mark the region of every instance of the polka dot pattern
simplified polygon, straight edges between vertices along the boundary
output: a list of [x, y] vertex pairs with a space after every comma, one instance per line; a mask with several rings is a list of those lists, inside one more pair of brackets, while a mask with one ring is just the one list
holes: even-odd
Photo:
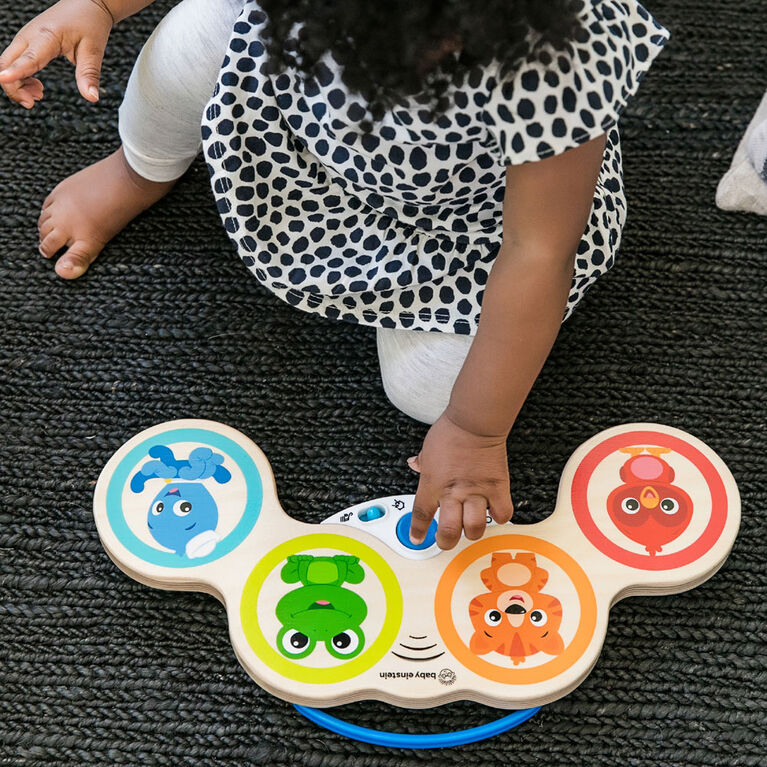
[[544, 51], [543, 60], [526, 63], [505, 77], [497, 64], [470, 72], [463, 82], [452, 85], [450, 109], [434, 118], [416, 99], [393, 109], [367, 134], [358, 126], [366, 111], [358, 95], [347, 92], [333, 58], [326, 56], [317, 76], [306, 81], [292, 71], [269, 75], [260, 35], [266, 18], [256, 2], [249, 0], [236, 22], [216, 88], [206, 108], [202, 129], [204, 152], [217, 205], [225, 227], [246, 265], [261, 283], [291, 305], [335, 319], [375, 326], [475, 334], [484, 287], [501, 243], [505, 165], [545, 159], [606, 132], [607, 146], [586, 231], [579, 245], [565, 319], [598, 276], [612, 267], [626, 213], [617, 118], [669, 35], [640, 5], [629, 0], [586, 5], [581, 33], [565, 51]]

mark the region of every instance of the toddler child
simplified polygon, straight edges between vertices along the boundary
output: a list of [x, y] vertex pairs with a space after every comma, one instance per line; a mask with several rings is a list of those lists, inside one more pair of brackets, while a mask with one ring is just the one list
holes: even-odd
[[[108, 241], [134, 217], [163, 197], [191, 164], [202, 145], [222, 221], [245, 264], [260, 282], [291, 305], [332, 318], [376, 327], [383, 388], [398, 409], [431, 425], [419, 454], [408, 461], [420, 474], [410, 538], [421, 542], [439, 506], [438, 545], [452, 548], [463, 531], [470, 540], [482, 536], [487, 512], [501, 524], [513, 514], [505, 440], [560, 328], [594, 280], [613, 265], [626, 214], [617, 119], [669, 34], [634, 0], [391, 0], [181, 0], [154, 30], [135, 64], [119, 114], [120, 150], [60, 183], [46, 199], [39, 221], [42, 255], [57, 258], [56, 272], [64, 278], [80, 277]], [[35, 74], [55, 56], [64, 55], [75, 65], [79, 92], [97, 102], [100, 65], [112, 26], [149, 4], [152, 0], [62, 0], [23, 27], [0, 57], [0, 84], [11, 99], [30, 109], [44, 92]]]

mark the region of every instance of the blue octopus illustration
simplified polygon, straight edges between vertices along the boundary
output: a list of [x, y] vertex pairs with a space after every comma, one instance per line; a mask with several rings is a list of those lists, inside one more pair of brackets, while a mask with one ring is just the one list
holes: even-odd
[[198, 447], [191, 451], [188, 459], [176, 459], [171, 448], [164, 445], [154, 445], [147, 451], [150, 458], [131, 479], [130, 488], [134, 493], [141, 493], [150, 479], [165, 479], [163, 487], [153, 500], [147, 514], [147, 523], [150, 534], [162, 546], [188, 558], [196, 558], [206, 556], [211, 553], [220, 539], [216, 529], [218, 522], [218, 508], [214, 499], [201, 480], [211, 478], [220, 484], [226, 484], [231, 478], [231, 472], [222, 465], [225, 457], [206, 447]]

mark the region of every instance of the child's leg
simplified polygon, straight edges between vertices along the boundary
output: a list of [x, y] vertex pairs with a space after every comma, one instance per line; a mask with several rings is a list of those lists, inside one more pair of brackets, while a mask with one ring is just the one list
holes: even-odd
[[176, 180], [189, 168], [198, 153], [201, 143], [201, 120], [204, 107], [211, 95], [223, 61], [233, 25], [243, 6], [243, 0], [184, 0], [169, 12], [155, 29], [143, 48], [132, 71], [119, 112], [119, 130], [123, 150], [131, 168], [147, 180], [163, 182]]
[[428, 424], [434, 423], [448, 405], [451, 390], [470, 348], [473, 338], [469, 336], [444, 333], [385, 329], [379, 328], [377, 332], [378, 355], [384, 389], [389, 399], [398, 409], [415, 419]]
[[119, 114], [119, 130], [123, 145], [116, 153], [62, 181], [46, 199], [39, 222], [42, 255], [50, 258], [63, 248], [67, 248], [55, 266], [61, 277], [74, 278], [82, 274], [108, 241], [140, 213], [162, 198], [193, 161], [199, 149], [202, 112], [211, 94], [222, 63], [235, 19], [242, 10], [242, 0], [184, 0], [169, 12], [154, 31], [141, 52], [134, 67]]

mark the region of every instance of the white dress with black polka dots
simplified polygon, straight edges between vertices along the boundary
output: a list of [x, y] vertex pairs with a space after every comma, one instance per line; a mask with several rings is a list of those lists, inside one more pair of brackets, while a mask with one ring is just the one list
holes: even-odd
[[578, 35], [563, 52], [553, 51], [541, 61], [527, 62], [503, 77], [497, 65], [473, 71], [452, 89], [451, 107], [435, 119], [413, 98], [407, 108], [394, 108], [367, 134], [359, 125], [366, 112], [356, 94], [349, 94], [330, 55], [315, 78], [306, 80], [294, 72], [265, 75], [265, 49], [258, 37], [266, 19], [256, 2], [248, 1], [234, 27], [220, 76], [202, 122], [203, 144], [217, 204], [225, 226], [243, 260], [261, 283], [291, 305], [332, 318], [374, 326], [475, 334], [484, 287], [501, 242], [505, 166], [549, 158], [606, 132], [607, 146], [589, 221], [578, 250], [565, 320], [596, 278], [612, 266], [626, 215], [617, 119], [669, 34], [634, 0], [586, 2]]

